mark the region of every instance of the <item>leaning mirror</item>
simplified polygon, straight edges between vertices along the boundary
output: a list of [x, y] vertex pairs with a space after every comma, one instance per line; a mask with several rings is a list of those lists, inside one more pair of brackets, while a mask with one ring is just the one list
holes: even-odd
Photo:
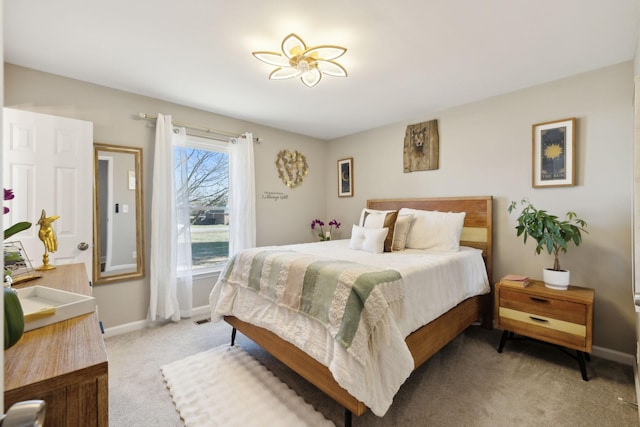
[[94, 143], [94, 269], [94, 283], [101, 284], [144, 277], [144, 250], [142, 164], [142, 149], [138, 148]]

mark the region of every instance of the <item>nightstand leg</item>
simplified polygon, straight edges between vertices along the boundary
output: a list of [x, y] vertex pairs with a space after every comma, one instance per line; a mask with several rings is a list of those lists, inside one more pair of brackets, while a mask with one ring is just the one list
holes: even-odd
[[583, 381], [588, 381], [588, 379], [585, 362], [585, 353], [581, 351], [576, 351], [577, 355], [577, 359], [579, 364], [582, 376]]
[[509, 335], [509, 331], [505, 330], [502, 335], [498, 349], [497, 348], [498, 353], [502, 353], [504, 346]]

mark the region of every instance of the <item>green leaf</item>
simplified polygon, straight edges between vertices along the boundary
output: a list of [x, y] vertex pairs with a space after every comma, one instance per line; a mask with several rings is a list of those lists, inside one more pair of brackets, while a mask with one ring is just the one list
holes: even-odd
[[5, 240], [18, 233], [27, 229], [31, 227], [32, 224], [29, 222], [18, 222], [5, 230], [4, 233], [4, 238]]

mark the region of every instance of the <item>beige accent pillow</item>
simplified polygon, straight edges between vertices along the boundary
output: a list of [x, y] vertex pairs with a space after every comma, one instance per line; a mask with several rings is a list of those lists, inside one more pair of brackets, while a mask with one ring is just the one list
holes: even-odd
[[413, 222], [413, 215], [398, 215], [395, 223], [393, 237], [392, 247], [392, 251], [401, 251], [405, 249], [406, 245], [406, 240], [411, 226]]
[[374, 228], [378, 229], [382, 228], [386, 228], [390, 231], [387, 234], [384, 244], [384, 252], [391, 252], [393, 240], [394, 226], [398, 215], [398, 211], [378, 211], [364, 208], [361, 215], [361, 220], [359, 225], [365, 228]]
[[360, 218], [358, 224], [356, 225], [363, 226], [364, 226], [365, 217], [371, 214], [385, 214], [394, 212], [398, 212], [397, 211], [391, 210], [376, 210], [367, 208], [363, 208], [361, 212]]
[[352, 228], [351, 238], [349, 244], [349, 248], [357, 250], [362, 250], [373, 253], [382, 253], [384, 250], [385, 239], [388, 233], [388, 228], [366, 228], [354, 224]]
[[406, 248], [423, 249], [427, 249], [439, 251], [456, 252], [459, 250], [460, 237], [462, 230], [466, 213], [462, 212], [457, 213], [451, 212], [428, 211], [402, 208], [398, 214], [403, 215], [410, 214], [414, 216], [414, 221], [407, 237]]

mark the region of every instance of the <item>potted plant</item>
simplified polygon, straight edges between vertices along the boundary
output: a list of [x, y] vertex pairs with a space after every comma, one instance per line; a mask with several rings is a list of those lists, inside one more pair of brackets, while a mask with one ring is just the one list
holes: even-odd
[[326, 233], [323, 228], [325, 224], [324, 222], [318, 219], [314, 219], [311, 223], [311, 229], [314, 230], [318, 225], [319, 229], [319, 233], [318, 236], [320, 241], [327, 241], [331, 240], [331, 233], [335, 225], [335, 229], [339, 229], [341, 224], [337, 220], [333, 219], [328, 223], [329, 229]]
[[[588, 223], [577, 217], [576, 213], [571, 211], [567, 212], [565, 221], [543, 210], [535, 208], [528, 199], [524, 198], [519, 202], [524, 206], [517, 219], [517, 236], [523, 235], [525, 245], [528, 237], [533, 238], [537, 243], [535, 250], [538, 255], [545, 249], [550, 254], [554, 254], [554, 263], [553, 268], [544, 268], [543, 273], [543, 279], [546, 286], [555, 289], [566, 290], [569, 284], [570, 272], [561, 268], [559, 260], [560, 252], [566, 253], [568, 246], [572, 242], [578, 247], [582, 241], [582, 232], [588, 233], [585, 229]], [[512, 213], [518, 207], [518, 202], [512, 201], [508, 208], [508, 212]]]

